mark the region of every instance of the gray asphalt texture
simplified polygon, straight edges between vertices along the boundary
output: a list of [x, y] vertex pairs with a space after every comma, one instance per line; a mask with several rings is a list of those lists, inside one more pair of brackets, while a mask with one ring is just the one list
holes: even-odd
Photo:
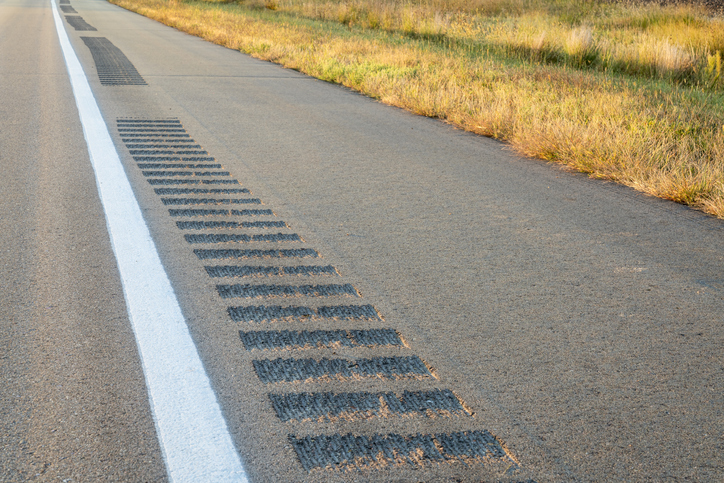
[[[210, 44], [98, 0], [70, 0], [74, 9], [94, 31], [66, 28], [99, 102], [172, 282], [251, 481], [720, 481], [724, 480], [723, 223], [687, 208], [512, 154], [504, 145], [383, 105], [349, 91]], [[1, 480], [156, 481], [165, 478], [136, 351], [76, 111], [46, 1], [16, 0], [0, 3], [0, 124], [1, 371], [4, 383], [0, 395]], [[176, 120], [213, 161], [169, 161], [152, 171], [182, 171], [203, 163], [222, 165], [203, 171], [228, 172], [228, 176], [143, 174], [130, 136], [121, 136], [119, 119]], [[101, 85], [92, 53], [80, 36], [103, 37], [120, 50], [147, 85]], [[351, 447], [356, 435], [358, 459], [305, 458], [304, 445]], [[275, 215], [170, 216], [169, 209], [272, 210]], [[158, 192], [155, 188], [246, 188], [251, 193]], [[487, 456], [454, 452], [461, 438], [494, 448]], [[187, 240], [186, 235], [236, 235], [236, 242], [208, 238]], [[191, 179], [199, 184], [149, 184], [154, 179]], [[203, 179], [240, 180], [240, 185], [203, 185]], [[205, 201], [256, 198], [264, 205]], [[404, 445], [420, 448], [416, 454], [394, 453]], [[351, 313], [329, 307], [374, 306]], [[164, 204], [162, 196], [197, 200]], [[286, 226], [241, 223], [285, 221]], [[209, 229], [212, 221], [238, 223]], [[232, 299], [218, 295], [232, 285]]]
[[48, 1], [0, 2], [0, 195], [0, 438], [0, 481], [165, 481], [165, 471], [157, 442], [133, 335], [127, 317], [122, 291], [80, 125]]

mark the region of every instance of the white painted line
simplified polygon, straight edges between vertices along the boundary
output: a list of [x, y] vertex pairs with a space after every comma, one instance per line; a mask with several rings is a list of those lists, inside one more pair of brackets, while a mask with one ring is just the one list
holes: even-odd
[[246, 482], [247, 479], [214, 393], [190, 335], [172, 287], [161, 262], [93, 94], [58, 13], [55, 0], [51, 0], [54, 21], [69, 74], [100, 196], [105, 212], [107, 226], [122, 281], [127, 307], [139, 350], [158, 436], [170, 479], [176, 482], [220, 482], [225, 481]]

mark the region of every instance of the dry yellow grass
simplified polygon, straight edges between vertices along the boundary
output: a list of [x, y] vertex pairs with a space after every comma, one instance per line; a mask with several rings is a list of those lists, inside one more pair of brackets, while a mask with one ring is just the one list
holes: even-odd
[[[205, 39], [357, 90], [386, 102], [426, 116], [438, 117], [467, 130], [504, 140], [521, 153], [561, 163], [600, 178], [614, 180], [650, 194], [690, 205], [724, 218], [724, 98], [720, 82], [721, 54], [716, 50], [724, 45], [724, 31], [709, 32], [706, 26], [722, 26], [722, 18], [698, 8], [611, 5], [618, 11], [604, 15], [593, 13], [599, 23], [575, 22], [567, 26], [553, 20], [552, 3], [503, 0], [480, 3], [475, 10], [462, 1], [457, 5], [440, 0], [416, 4], [401, 4], [375, 0], [341, 3], [325, 1], [261, 0], [254, 6], [184, 0], [111, 0], [124, 7]], [[682, 48], [677, 36], [660, 37], [689, 24], [691, 44]], [[607, 24], [614, 25], [604, 33], [597, 33]]]

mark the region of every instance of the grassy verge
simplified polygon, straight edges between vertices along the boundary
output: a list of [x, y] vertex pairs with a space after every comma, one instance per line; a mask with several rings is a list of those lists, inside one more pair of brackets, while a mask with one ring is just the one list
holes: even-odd
[[241, 3], [193, 0], [110, 0], [116, 4], [202, 38], [349, 87], [386, 102], [426, 116], [437, 117], [470, 131], [504, 140], [521, 153], [561, 163], [600, 178], [614, 180], [650, 194], [684, 203], [724, 218], [724, 78], [721, 65], [724, 52], [724, 16], [699, 6], [668, 6], [592, 2], [585, 0], [422, 0], [404, 3], [391, 0], [245, 0]]

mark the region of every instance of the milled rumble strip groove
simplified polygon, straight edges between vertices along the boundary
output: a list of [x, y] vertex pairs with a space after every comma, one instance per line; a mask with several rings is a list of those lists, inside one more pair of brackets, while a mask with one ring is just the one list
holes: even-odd
[[[145, 138], [149, 142], [153, 141], [156, 142], [167, 142], [190, 138], [190, 136], [183, 130], [181, 130], [185, 133], [160, 133], [156, 132], [134, 133], [120, 133], [121, 136], [124, 137]], [[166, 141], [167, 138], [171, 141]]]
[[197, 142], [189, 137], [179, 138], [162, 139], [137, 137], [132, 138], [126, 137], [122, 137], [122, 140], [128, 149], [147, 149], [151, 150], [162, 149], [201, 149], [201, 145], [193, 144]]
[[77, 107], [106, 220], [106, 224], [117, 263], [130, 323], [134, 332], [159, 442], [170, 481], [248, 481], [213, 390], [188, 329], [172, 287], [163, 267], [141, 211], [81, 65], [67, 35], [54, 0], [51, 0], [53, 18]]
[[[181, 125], [177, 126], [164, 126], [161, 128], [153, 128], [143, 127], [131, 129], [119, 126], [119, 134], [129, 149], [142, 149], [146, 147], [150, 149], [156, 149], [160, 146], [165, 146], [169, 143], [180, 144], [184, 147], [189, 147], [191, 144], [194, 149], [203, 149], [186, 131]], [[139, 147], [132, 146], [128, 143], [143, 143], [143, 146]]]
[[169, 128], [181, 128], [183, 127], [180, 121], [172, 119], [162, 120], [147, 120], [125, 119], [118, 119], [116, 124], [118, 128], [136, 128], [140, 127]]
[[142, 142], [177, 142], [180, 140], [184, 140], [181, 142], [194, 142], [189, 134], [179, 125], [177, 129], [175, 126], [169, 126], [162, 129], [144, 129], [140, 130], [134, 129], [124, 129], [119, 127], [119, 135], [124, 139], [135, 138], [142, 139]]
[[457, 396], [450, 390], [435, 389], [427, 391], [405, 391], [399, 397], [392, 392], [371, 393], [367, 392], [343, 393], [303, 393], [269, 394], [270, 401], [277, 415], [282, 422], [297, 421], [321, 421], [366, 419], [373, 417], [407, 416], [412, 415], [429, 417], [471, 416]]
[[289, 228], [286, 222], [282, 221], [255, 221], [251, 222], [245, 221], [241, 223], [243, 228]]
[[308, 471], [317, 468], [332, 468], [337, 469], [394, 466], [403, 466], [422, 467], [431, 464], [459, 461], [466, 463], [475, 462], [483, 462], [489, 459], [507, 459], [507, 454], [495, 437], [487, 431], [471, 431], [446, 434], [404, 436], [396, 434], [366, 436], [346, 435], [323, 435], [298, 438], [294, 435], [289, 435], [289, 440], [296, 452], [304, 468]]
[[239, 184], [238, 180], [232, 179], [218, 179], [214, 180], [201, 180], [202, 184], [212, 185], [213, 184]]
[[126, 147], [130, 150], [135, 150], [152, 151], [154, 152], [159, 151], [178, 150], [201, 149], [201, 146], [196, 144], [171, 144], [167, 142], [163, 144], [156, 143], [150, 144], [146, 143], [142, 144], [132, 144], [125, 140]]
[[142, 171], [142, 174], [147, 177], [161, 177], [190, 176], [230, 176], [230, 172], [197, 172], [175, 171]]
[[208, 229], [229, 229], [238, 228], [242, 227], [241, 223], [237, 222], [217, 221], [177, 221], [176, 224], [179, 229], [193, 229], [197, 230]]
[[134, 149], [129, 151], [132, 156], [142, 155], [208, 155], [208, 152], [203, 150], [182, 150], [160, 149]]
[[183, 138], [190, 138], [190, 135], [180, 126], [165, 126], [157, 128], [145, 128], [141, 127], [137, 128], [127, 128], [119, 127], [118, 129], [119, 135], [123, 138], [136, 137], [151, 138], [166, 138], [170, 139]]
[[155, 194], [162, 195], [198, 194], [249, 194], [250, 190], [243, 188], [221, 188], [217, 189], [199, 188], [154, 188]]
[[381, 320], [379, 313], [372, 305], [349, 305], [325, 306], [314, 308], [303, 306], [246, 306], [228, 307], [227, 311], [231, 319], [236, 322], [252, 322], [303, 321], [313, 319], [337, 319], [344, 320], [351, 319], [374, 320]]
[[121, 132], [134, 134], [136, 132], [166, 132], [170, 129], [186, 132], [181, 123], [180, 122], [163, 124], [141, 123], [135, 124], [118, 122], [117, 127]]
[[174, 162], [214, 162], [217, 160], [213, 157], [207, 156], [133, 156], [133, 159], [138, 163]]
[[144, 128], [163, 128], [161, 129], [170, 128], [183, 128], [183, 127], [180, 121], [173, 121], [165, 123], [149, 122], [140, 122], [136, 123], [118, 119], [116, 123], [117, 128], [131, 129]]
[[129, 85], [147, 85], [145, 81], [135, 68], [129, 59], [114, 45], [107, 39], [103, 37], [81, 37], [81, 39], [89, 49], [96, 65], [97, 74], [102, 85], [106, 86]]
[[160, 123], [153, 123], [149, 122], [141, 123], [133, 123], [118, 121], [117, 124], [117, 128], [122, 129], [125, 131], [132, 131], [142, 129], [160, 130], [173, 129], [183, 129], [183, 126], [180, 121], [158, 124]]
[[[133, 134], [133, 136], [138, 137], [138, 136], [145, 137], [144, 142], [155, 143], [160, 146], [163, 146], [159, 143], [184, 142], [193, 142], [193, 141], [188, 134], [177, 134], [148, 133], [144, 134]], [[148, 159], [152, 160], [161, 159], [176, 159], [174, 158], [169, 158], [166, 156], [148, 155], [132, 157], [136, 160]], [[204, 159], [213, 159], [213, 157], [205, 156]], [[121, 136], [129, 136], [127, 134]]]
[[176, 163], [172, 164], [166, 163], [139, 163], [138, 166], [141, 169], [149, 170], [164, 169], [223, 169], [221, 164], [182, 164]]
[[240, 331], [240, 337], [247, 350], [305, 349], [311, 349], [335, 347], [355, 347], [392, 346], [403, 347], [403, 343], [398, 333], [392, 329], [369, 329], [367, 330], [336, 330], [290, 331], [286, 330], [280, 331]]
[[165, 205], [189, 205], [214, 204], [218, 205], [227, 204], [262, 204], [260, 199], [256, 198], [230, 199], [200, 198], [161, 198], [162, 203]]
[[209, 180], [207, 179], [203, 180], [191, 179], [147, 179], [148, 183], [152, 185], [166, 185], [189, 184], [205, 184], [209, 185], [214, 184], [239, 184], [238, 180], [232, 179]]
[[263, 359], [251, 361], [260, 380], [265, 384], [310, 381], [322, 379], [333, 379], [345, 381], [375, 378], [390, 380], [407, 379], [425, 379], [434, 377], [422, 360], [416, 356], [397, 356], [393, 357], [380, 357], [350, 360], [346, 359], [285, 359], [280, 358], [272, 360]]
[[210, 157], [206, 151], [173, 149], [146, 149], [142, 150], [129, 150], [130, 154], [136, 159], [139, 157], [147, 157], [151, 156], [155, 157], [168, 156], [172, 156], [183, 157], [184, 160], [191, 156], [199, 157], [200, 156], [206, 158]]
[[135, 125], [142, 124], [151, 124], [155, 125], [164, 124], [180, 124], [180, 122], [177, 118], [157, 119], [149, 119], [127, 118], [118, 118], [117, 121], [118, 124], [131, 124]]
[[122, 136], [127, 137], [144, 136], [150, 133], [160, 133], [164, 134], [169, 132], [174, 133], [186, 133], [186, 131], [180, 123], [176, 124], [155, 125], [149, 124], [122, 124], [118, 123], [117, 127]]
[[69, 25], [70, 25], [77, 31], [97, 31], [97, 29], [86, 22], [82, 17], [78, 16], [68, 16], [68, 14], [65, 18]]
[[130, 133], [135, 136], [137, 132], [138, 133], [182, 133], [186, 134], [186, 130], [182, 128], [167, 127], [153, 128], [133, 128], [118, 128], [118, 132], [124, 135], [123, 133]]
[[287, 266], [283, 267], [275, 266], [206, 266], [204, 267], [210, 277], [214, 278], [229, 277], [257, 277], [280, 276], [339, 276], [338, 272], [332, 265], [322, 266]]
[[203, 234], [197, 235], [187, 234], [183, 236], [189, 244], [202, 243], [221, 243], [232, 242], [236, 243], [255, 242], [302, 242], [303, 240], [296, 234], [287, 234], [279, 233], [277, 234], [259, 234], [249, 235], [241, 234], [237, 235], [229, 234]]
[[230, 213], [230, 211], [226, 209], [170, 209], [168, 213], [172, 216], [204, 216], [221, 215], [228, 216]]
[[360, 296], [356, 289], [350, 284], [297, 285], [268, 285], [237, 284], [233, 285], [217, 285], [216, 288], [221, 298], [261, 298], [284, 297], [322, 297], [345, 296], [360, 298]]
[[[202, 150], [202, 146], [195, 144], [190, 144], [196, 142], [192, 139], [143, 139], [132, 142], [128, 139], [123, 139], [126, 146], [132, 153], [137, 151], [148, 152], [152, 154], [135, 154], [138, 156], [177, 155], [181, 152]], [[209, 158], [209, 155], [204, 156]]]
[[314, 249], [275, 249], [265, 250], [243, 249], [194, 249], [194, 253], [200, 259], [236, 259], [279, 258], [319, 258], [319, 254]]
[[118, 119], [116, 124], [117, 128], [125, 130], [150, 129], [156, 130], [173, 129], [183, 129], [183, 125], [178, 120], [166, 123], [143, 122], [135, 123], [119, 120]]
[[285, 221], [277, 221], [237, 222], [215, 221], [193, 221], [191, 222], [177, 222], [177, 226], [181, 229], [192, 229], [199, 230], [203, 229], [240, 228], [289, 228]]
[[156, 125], [161, 124], [180, 124], [179, 120], [174, 118], [170, 119], [144, 119], [124, 118], [120, 118], [117, 120], [117, 124], [152, 124]]
[[200, 155], [209, 156], [209, 153], [204, 150], [200, 145], [178, 144], [180, 145], [172, 144], [173, 140], [168, 141], [164, 140], [162, 144], [159, 143], [145, 144], [138, 147], [126, 143], [126, 147], [128, 148], [131, 155], [148, 155], [152, 156], [157, 155], [168, 155], [179, 154]]
[[[154, 138], [136, 137], [129, 138], [129, 137], [124, 137], [120, 139], [126, 144], [126, 147], [130, 148], [133, 146], [138, 146], [141, 148], [148, 148], [172, 146], [190, 146], [191, 144], [196, 142], [190, 136], [186, 136], [183, 138], [159, 139]], [[144, 143], [142, 144], [130, 144], [132, 143]], [[200, 146], [192, 145], [195, 147], [202, 147]], [[124, 135], [128, 136], [128, 134]]]
[[[169, 209], [169, 214], [172, 216], [208, 216], [217, 215], [252, 216], [274, 216], [272, 210], [256, 210], [252, 209], [248, 210], [208, 209]], [[189, 236], [207, 236], [205, 235], [186, 235]], [[210, 236], [225, 236], [223, 235], [207, 235]], [[299, 240], [298, 234], [296, 236], [295, 240]], [[269, 235], [259, 235], [262, 236], [271, 236]]]
[[[147, 179], [148, 183], [152, 185], [166, 185], [187, 184], [201, 184], [201, 180], [193, 179]], [[231, 179], [227, 181], [232, 181]]]
[[146, 133], [120, 133], [123, 142], [129, 150], [153, 150], [151, 151], [163, 150], [192, 149], [197, 150], [204, 149], [187, 133], [148, 132]]

